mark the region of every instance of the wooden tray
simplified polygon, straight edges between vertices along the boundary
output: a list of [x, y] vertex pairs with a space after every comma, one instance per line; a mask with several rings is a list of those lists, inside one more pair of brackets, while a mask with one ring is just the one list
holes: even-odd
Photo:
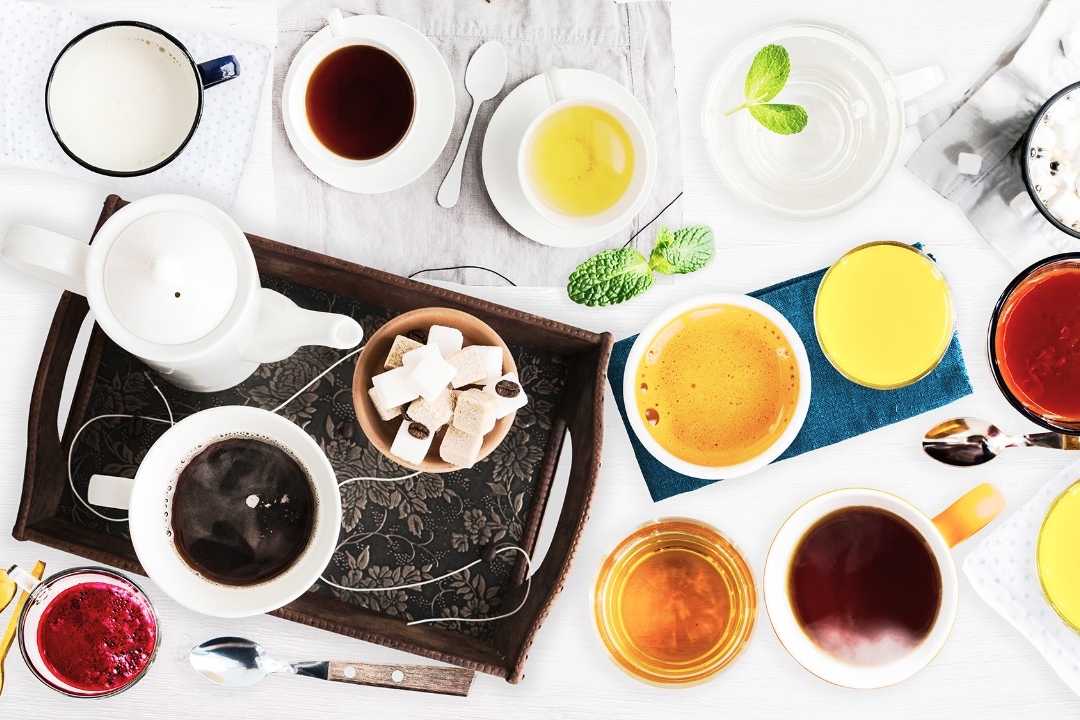
[[[437, 584], [389, 603], [377, 593], [351, 593], [320, 584], [273, 615], [505, 678], [512, 683], [520, 682], [529, 647], [563, 584], [585, 522], [600, 465], [603, 422], [603, 391], [612, 338], [362, 266], [248, 235], [264, 284], [293, 297], [299, 304], [353, 314], [370, 336], [376, 324], [404, 311], [440, 305], [471, 313], [496, 329], [521, 364], [537, 368], [532, 380], [522, 380], [534, 401], [519, 415], [508, 439], [519, 433], [518, 443], [503, 444], [489, 459], [469, 470], [446, 475], [441, 495], [427, 486], [409, 488], [420, 494], [422, 507], [444, 502], [449, 511], [421, 516], [387, 506], [380, 522], [402, 522], [402, 533], [431, 539], [424, 562], [415, 561], [405, 582], [441, 574], [477, 558], [484, 543], [515, 544], [533, 553], [566, 434], [572, 445], [568, 484], [551, 545], [534, 575], [526, 601], [515, 615], [488, 623], [445, 622], [411, 626], [405, 621], [426, 616], [493, 616], [517, 607], [525, 593], [525, 568], [511, 552], [480, 566], [448, 592]], [[27, 455], [22, 497], [13, 535], [143, 575], [127, 534], [126, 523], [103, 522], [75, 503], [68, 486], [67, 459], [76, 431], [90, 418], [108, 412], [163, 417], [163, 405], [149, 406], [156, 394], [150, 387], [126, 388], [123, 377], [140, 378], [146, 366], [117, 347], [94, 325], [62, 440], [56, 429], [63, 382], [88, 306], [84, 297], [63, 293], [45, 344], [30, 403]], [[405, 473], [370, 449], [362, 433], [342, 430], [352, 409], [348, 383], [334, 377], [351, 378], [353, 361], [345, 362], [298, 403], [282, 413], [305, 428], [324, 446], [342, 480], [358, 470], [370, 472], [359, 458], [370, 458], [381, 478]], [[91, 472], [131, 474], [164, 425], [103, 420], [95, 446], [89, 430], [79, 437], [72, 477], [82, 493]], [[283, 397], [267, 397], [268, 378], [293, 375], [302, 361], [321, 371], [343, 353], [327, 349], [322, 354], [262, 366], [254, 379], [224, 393], [190, 394], [155, 379], [179, 415], [226, 403], [272, 407], [293, 393], [289, 384]], [[386, 551], [382, 567], [366, 552], [344, 543], [325, 574], [350, 587], [400, 584], [402, 551]], [[347, 540], [372, 521], [367, 512], [379, 503], [345, 495]], [[494, 502], [512, 509], [513, 522], [503, 517], [497, 532], [479, 522]], [[517, 486], [501, 488], [487, 477], [495, 466], [505, 469], [512, 460]], [[113, 194], [107, 198], [97, 228], [126, 202]], [[460, 607], [447, 604], [446, 596], [472, 598]]]

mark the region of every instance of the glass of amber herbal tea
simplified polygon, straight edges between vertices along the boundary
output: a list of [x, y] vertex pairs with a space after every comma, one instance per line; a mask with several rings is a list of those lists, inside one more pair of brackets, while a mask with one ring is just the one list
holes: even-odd
[[633, 677], [660, 686], [693, 685], [707, 680], [726, 666], [743, 650], [753, 629], [757, 600], [751, 570], [735, 546], [716, 529], [693, 520], [669, 517], [646, 524], [627, 536], [602, 563], [594, 591], [593, 612], [601, 639], [616, 664]]

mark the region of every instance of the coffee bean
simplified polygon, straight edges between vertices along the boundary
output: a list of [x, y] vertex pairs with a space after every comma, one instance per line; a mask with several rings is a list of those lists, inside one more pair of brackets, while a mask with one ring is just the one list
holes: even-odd
[[496, 546], [492, 543], [484, 547], [480, 556], [483, 561], [489, 564], [494, 561], [496, 553]]
[[352, 439], [355, 433], [355, 424], [349, 420], [340, 422], [337, 428], [337, 434], [345, 439]]
[[422, 424], [417, 422], [411, 422], [408, 427], [409, 434], [414, 438], [422, 440], [427, 438], [430, 434], [430, 430]]
[[500, 380], [495, 387], [496, 394], [505, 398], [512, 398], [516, 397], [520, 394], [521, 390], [520, 386], [515, 382], [508, 380]]

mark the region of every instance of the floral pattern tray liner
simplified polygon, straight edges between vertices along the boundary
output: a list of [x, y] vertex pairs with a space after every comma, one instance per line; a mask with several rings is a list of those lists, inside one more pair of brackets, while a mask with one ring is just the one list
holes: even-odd
[[[133, 477], [144, 454], [168, 427], [169, 409], [177, 420], [208, 407], [237, 404], [272, 410], [297, 393], [301, 394], [278, 412], [313, 436], [331, 462], [339, 482], [361, 477], [341, 486], [343, 515], [337, 551], [321, 580], [301, 599], [278, 613], [287, 617], [518, 680], [525, 655], [514, 658], [506, 632], [526, 632], [530, 637], [518, 650], [524, 652], [561, 583], [547, 585], [538, 572], [528, 593], [549, 594], [547, 603], [527, 602], [520, 612], [503, 621], [468, 623], [454, 619], [497, 616], [516, 607], [525, 596], [525, 567], [519, 553], [501, 552], [461, 572], [417, 588], [379, 592], [353, 592], [333, 585], [355, 588], [392, 587], [436, 578], [476, 561], [488, 546], [516, 545], [532, 553], [565, 432], [575, 435], [566, 417], [579, 414], [578, 388], [582, 361], [591, 362], [603, 377], [611, 336], [595, 334], [592, 352], [567, 353], [564, 342], [548, 347], [528, 340], [544, 334], [500, 328], [501, 319], [484, 315], [487, 303], [335, 260], [338, 267], [379, 276], [402, 293], [371, 288], [349, 297], [306, 281], [326, 276], [316, 273], [288, 272], [289, 264], [264, 259], [260, 244], [315, 264], [330, 259], [251, 236], [264, 286], [282, 293], [302, 307], [348, 314], [361, 323], [367, 337], [393, 316], [417, 306], [454, 305], [475, 313], [499, 331], [513, 355], [528, 399], [503, 442], [488, 457], [470, 469], [443, 474], [422, 474], [389, 482], [364, 478], [397, 478], [412, 473], [381, 454], [367, 440], [355, 418], [351, 389], [355, 356], [299, 392], [349, 351], [306, 346], [284, 361], [265, 364], [240, 385], [217, 393], [194, 393], [173, 386], [94, 327], [62, 443], [61, 477], [32, 477], [40, 449], [34, 447], [35, 409], [32, 401], [26, 484], [15, 534], [139, 572], [124, 523], [102, 519], [73, 497], [64, 464], [71, 449], [71, 482], [84, 499], [90, 476], [96, 472]], [[599, 458], [599, 423], [590, 449], [573, 442], [574, 466], [590, 451], [587, 492], [568, 492], [549, 557], [565, 545], [564, 574], [585, 514]], [[46, 349], [47, 357], [68, 305], [86, 303], [81, 297], [64, 295]], [[395, 301], [397, 294], [412, 298], [402, 307], [379, 306], [370, 299]], [[92, 418], [117, 414], [136, 417], [94, 419], [70, 445], [76, 431]], [[407, 627], [407, 621], [442, 617], [439, 623]], [[576, 534], [569, 544], [557, 540], [565, 526]], [[123, 201], [109, 197], [102, 220]], [[43, 504], [52, 511], [33, 523]], [[508, 317], [532, 318], [503, 308]], [[47, 371], [44, 356], [38, 385]], [[563, 522], [576, 511], [573, 525]], [[106, 515], [123, 514], [96, 507]]]

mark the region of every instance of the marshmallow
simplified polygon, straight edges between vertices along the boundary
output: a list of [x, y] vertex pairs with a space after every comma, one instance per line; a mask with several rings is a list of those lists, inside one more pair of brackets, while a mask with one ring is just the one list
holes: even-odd
[[469, 434], [451, 426], [447, 428], [439, 449], [440, 458], [453, 466], [461, 468], [471, 467], [477, 460], [483, 444], [483, 434]]
[[515, 373], [508, 373], [489, 383], [484, 387], [484, 392], [496, 398], [495, 417], [499, 420], [527, 404], [528, 399]]
[[494, 427], [496, 419], [497, 402], [495, 396], [475, 388], [464, 391], [458, 395], [451, 426], [467, 434], [474, 435], [484, 435]]
[[428, 332], [427, 345], [437, 347], [439, 351], [444, 358], [450, 354], [461, 350], [463, 345], [463, 336], [460, 330], [453, 328], [437, 325], [432, 325]]
[[430, 345], [419, 345], [418, 347], [405, 353], [402, 358], [403, 367], [413, 368], [427, 358], [437, 358], [441, 357], [437, 347]]
[[1074, 223], [1080, 222], [1080, 198], [1073, 192], [1063, 191], [1054, 197], [1054, 199], [1047, 205], [1047, 209], [1065, 225], [1070, 226]]
[[407, 404], [419, 397], [420, 393], [409, 380], [412, 371], [406, 367], [399, 367], [379, 374], [372, 377], [372, 383], [380, 401], [384, 407], [390, 408]]
[[392, 369], [403, 366], [402, 358], [404, 354], [417, 348], [422, 347], [422, 344], [407, 337], [399, 335], [395, 339], [384, 364], [384, 369]]
[[977, 175], [981, 168], [983, 156], [964, 152], [960, 152], [957, 161], [957, 170], [960, 174], [969, 175]]
[[384, 421], [388, 421], [394, 419], [402, 414], [402, 406], [386, 407], [382, 402], [376, 390], [373, 386], [368, 392], [370, 398], [380, 418]]
[[418, 465], [424, 461], [433, 439], [435, 433], [420, 422], [412, 422], [407, 419], [401, 423], [390, 449], [390, 453], [398, 458], [414, 465]]
[[[448, 386], [456, 373], [455, 368], [440, 356], [434, 346], [425, 346], [425, 348], [414, 350], [409, 355], [429, 348], [434, 354], [426, 357], [410, 367], [406, 365], [404, 369], [409, 372], [408, 381], [417, 391], [418, 395], [428, 400], [435, 400]], [[410, 356], [406, 355], [406, 362]]]
[[437, 429], [449, 422], [453, 416], [457, 394], [448, 389], [444, 389], [435, 399], [431, 400], [420, 398], [411, 403], [406, 411], [406, 415], [410, 420], [421, 423], [429, 428]]

